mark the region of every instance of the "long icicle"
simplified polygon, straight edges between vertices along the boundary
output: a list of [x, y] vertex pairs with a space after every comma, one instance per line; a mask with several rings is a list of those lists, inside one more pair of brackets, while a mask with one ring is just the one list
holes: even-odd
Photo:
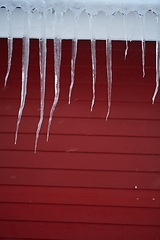
[[156, 43], [156, 86], [153, 97], [152, 98], [152, 104], [154, 104], [156, 96], [158, 92], [159, 88], [160, 73], [160, 41], [157, 40]]
[[142, 46], [142, 63], [143, 73], [143, 77], [145, 77], [145, 42], [144, 38], [141, 42]]
[[12, 12], [8, 11], [7, 11], [7, 15], [9, 26], [9, 30], [8, 45], [8, 63], [7, 72], [5, 78], [4, 87], [6, 87], [10, 71], [11, 67], [12, 54], [13, 50], [13, 42], [12, 27]]
[[107, 120], [110, 113], [111, 104], [111, 100], [112, 86], [112, 43], [111, 39], [108, 38], [106, 41], [106, 54], [107, 64], [106, 62], [107, 66], [107, 71], [108, 87], [108, 111], [106, 116], [106, 120]]
[[55, 79], [55, 94], [54, 101], [51, 108], [50, 113], [49, 121], [48, 121], [47, 138], [47, 142], [49, 138], [49, 134], [52, 120], [54, 110], [55, 110], [57, 104], [59, 99], [60, 89], [60, 70], [61, 58], [61, 54], [62, 42], [60, 38], [58, 37], [57, 36], [54, 40], [54, 63]]
[[69, 105], [71, 101], [71, 97], [74, 84], [75, 71], [75, 67], [77, 52], [77, 38], [74, 38], [72, 41], [72, 51], [71, 66], [71, 81], [69, 91], [69, 99], [68, 103]]
[[43, 37], [39, 39], [39, 56], [40, 74], [40, 93], [41, 97], [40, 104], [40, 117], [36, 133], [35, 148], [35, 152], [36, 152], [39, 135], [43, 120], [44, 114], [44, 108], [45, 92], [46, 74], [46, 56], [47, 52], [46, 41], [46, 20], [44, 15], [42, 15], [42, 35]]
[[124, 31], [125, 37], [126, 47], [124, 57], [124, 59], [126, 59], [128, 52], [128, 41], [127, 36], [126, 23], [126, 15], [123, 15]]
[[96, 40], [94, 36], [93, 27], [93, 21], [94, 19], [92, 15], [91, 15], [89, 19], [90, 28], [91, 34], [91, 52], [92, 68], [92, 101], [90, 110], [91, 110], [92, 112], [93, 108], [95, 102], [96, 92], [95, 86], [96, 82]]
[[25, 104], [26, 97], [27, 91], [27, 87], [28, 73], [29, 55], [29, 49], [30, 43], [29, 34], [30, 24], [29, 17], [27, 13], [25, 13], [25, 25], [23, 41], [22, 58], [22, 79], [21, 96], [21, 101], [19, 110], [18, 114], [18, 118], [17, 123], [15, 137], [15, 144], [17, 143], [17, 139], [18, 135], [19, 126], [21, 119], [23, 111]]
[[96, 40], [97, 39], [93, 38], [91, 40], [91, 50], [92, 66], [92, 83], [93, 81], [92, 86], [92, 90], [93, 94], [91, 108], [91, 112], [93, 109], [93, 108], [95, 101], [95, 92], [96, 76]]
[[142, 64], [143, 78], [145, 75], [145, 43], [144, 28], [145, 16], [140, 15], [140, 19], [141, 33], [141, 40], [142, 54]]

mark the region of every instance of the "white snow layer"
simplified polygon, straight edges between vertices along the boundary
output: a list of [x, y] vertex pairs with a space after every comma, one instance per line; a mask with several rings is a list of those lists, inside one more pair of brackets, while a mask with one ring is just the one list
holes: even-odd
[[146, 25], [147, 25], [145, 16], [147, 12], [152, 12], [154, 16], [156, 33], [156, 84], [155, 91], [152, 98], [152, 103], [154, 103], [159, 88], [160, 70], [160, 30], [159, 20], [160, 12], [160, 0], [78, 0], [0, 0], [0, 7], [5, 7], [7, 12], [8, 32], [8, 66], [4, 83], [6, 87], [11, 65], [13, 45], [13, 13], [15, 9], [20, 7], [23, 11], [22, 19], [23, 25], [23, 31], [22, 72], [22, 78], [21, 101], [18, 115], [17, 126], [15, 136], [15, 144], [17, 141], [18, 131], [25, 103], [27, 92], [28, 64], [29, 66], [29, 54], [30, 36], [31, 24], [35, 11], [38, 15], [40, 29], [39, 38], [40, 89], [41, 96], [40, 103], [40, 117], [36, 133], [35, 146], [35, 152], [36, 152], [38, 141], [44, 114], [45, 87], [46, 75], [46, 60], [47, 48], [46, 44], [47, 34], [47, 17], [49, 12], [51, 16], [51, 21], [53, 25], [52, 29], [54, 32], [54, 42], [53, 46], [54, 58], [54, 69], [55, 75], [54, 79], [55, 91], [55, 95], [51, 109], [48, 123], [47, 140], [48, 141], [53, 114], [59, 99], [60, 89], [60, 72], [62, 49], [62, 39], [61, 35], [62, 23], [65, 15], [69, 9], [73, 13], [72, 24], [72, 31], [74, 36], [72, 40], [71, 77], [71, 81], [69, 89], [69, 98], [68, 103], [71, 104], [71, 97], [74, 84], [75, 67], [76, 63], [77, 49], [79, 30], [78, 26], [80, 18], [84, 10], [88, 15], [91, 46], [92, 72], [92, 87], [93, 95], [91, 103], [91, 111], [92, 111], [95, 103], [96, 97], [96, 34], [94, 26], [96, 24], [94, 19], [101, 11], [107, 20], [108, 21], [102, 21], [104, 24], [106, 44], [106, 66], [108, 85], [108, 110], [106, 114], [106, 119], [108, 119], [110, 113], [111, 107], [112, 81], [112, 29], [115, 15], [119, 13], [123, 16], [123, 20], [124, 38], [126, 42], [126, 48], [124, 53], [124, 57], [126, 60], [128, 49], [128, 41], [133, 40], [134, 30], [131, 36], [128, 33], [127, 23], [128, 19], [126, 15], [132, 12], [136, 13], [136, 19], [138, 19], [140, 27], [140, 39], [142, 43], [142, 75], [145, 76], [145, 35]]
[[145, 14], [148, 10], [152, 10], [153, 11], [159, 15], [160, 13], [159, 0], [78, 0], [26, 0], [0, 0], [0, 6], [4, 6], [11, 11], [13, 11], [16, 7], [20, 7], [25, 11], [29, 11], [34, 8], [35, 8], [39, 11], [46, 11], [50, 9], [53, 9], [58, 13], [64, 12], [69, 9], [73, 11], [77, 15], [85, 9], [89, 14], [93, 15], [98, 13], [98, 11], [103, 11], [107, 14], [112, 14], [118, 11], [125, 14], [129, 13], [131, 11], [136, 11], [140, 14]]

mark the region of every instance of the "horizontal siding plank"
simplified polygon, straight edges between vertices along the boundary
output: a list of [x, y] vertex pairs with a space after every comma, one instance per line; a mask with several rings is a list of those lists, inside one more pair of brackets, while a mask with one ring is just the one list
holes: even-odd
[[0, 167], [26, 168], [47, 169], [59, 169], [91, 170], [114, 171], [123, 171], [144, 172], [160, 172], [160, 165], [159, 156], [153, 155], [145, 155], [109, 154], [82, 153], [70, 152], [38, 152], [35, 154], [32, 149], [31, 151], [0, 151]]
[[[41, 151], [64, 152], [72, 152], [95, 153], [100, 153], [133, 154], [143, 154], [149, 155], [153, 154], [160, 155], [160, 147], [159, 149], [160, 142], [160, 138], [130, 137], [101, 136], [92, 136], [88, 135], [84, 136], [78, 135], [80, 136], [74, 135], [51, 135], [48, 142], [46, 142], [46, 134], [44, 135], [40, 135], [38, 146], [37, 150]], [[34, 150], [35, 134], [19, 134], [17, 145], [13, 144], [14, 142], [14, 134], [9, 133], [7, 134], [1, 133], [1, 137], [4, 141], [1, 141], [0, 150]]]
[[[152, 85], [145, 83], [140, 85], [128, 84], [113, 83], [112, 98], [112, 102], [116, 101], [139, 102], [144, 102], [151, 103], [151, 99], [155, 88], [155, 83]], [[91, 101], [92, 97], [92, 88], [91, 83], [79, 83], [75, 82], [74, 87], [72, 93], [72, 99], [71, 103], [76, 100], [86, 100]], [[1, 87], [0, 92], [0, 98], [9, 99], [14, 98], [19, 100], [19, 97], [21, 89], [21, 82], [15, 84], [15, 81], [10, 80], [6, 88]], [[27, 99], [40, 99], [40, 89], [39, 82], [35, 83], [36, 82], [29, 82], [28, 85]], [[102, 84], [97, 82], [96, 87], [96, 98], [95, 103], [98, 101], [107, 101], [107, 83]], [[61, 88], [60, 99], [68, 101], [68, 95], [69, 87], [70, 83], [68, 78], [68, 82], [61, 82]], [[52, 100], [54, 95], [53, 83], [49, 82], [46, 86], [46, 95], [45, 99], [49, 99]], [[158, 94], [156, 98], [156, 103], [160, 102], [160, 94]]]
[[[132, 85], [139, 84], [147, 85], [149, 84], [153, 86], [155, 86], [155, 82], [156, 72], [155, 68], [151, 67], [147, 67], [146, 70], [146, 74], [144, 78], [142, 76], [142, 71], [141, 64], [138, 68], [133, 65], [132, 63], [132, 67], [124, 67], [126, 66], [119, 67], [113, 66], [113, 83], [130, 84], [134, 84]], [[83, 65], [81, 66], [77, 66], [75, 72], [75, 83], [91, 83], [92, 81], [92, 74], [91, 63], [90, 66]], [[10, 81], [12, 82], [19, 83], [21, 82], [21, 78], [22, 66], [20, 65], [16, 65], [13, 67], [11, 67], [11, 71], [8, 80], [8, 85]], [[40, 80], [39, 67], [38, 65], [30, 65], [28, 71], [28, 81], [31, 82], [39, 82]], [[61, 82], [70, 82], [70, 76], [71, 74], [70, 65], [65, 65], [61, 66], [60, 78]], [[106, 71], [106, 66], [97, 66], [97, 83], [105, 83], [107, 82]], [[53, 82], [54, 78], [54, 74], [53, 65], [54, 64], [47, 66], [46, 71], [46, 78], [47, 82]], [[7, 68], [7, 66], [5, 65], [0, 64], [1, 66], [0, 70], [1, 78], [1, 87], [5, 86], [4, 85], [4, 79], [6, 74]]]
[[[119, 118], [128, 119], [142, 119], [159, 120], [160, 116], [160, 104], [156, 102], [153, 106], [151, 103], [119, 102], [112, 102], [111, 110], [108, 121], [110, 118], [114, 118], [119, 119]], [[90, 118], [101, 118], [105, 119], [107, 112], [107, 102], [96, 102], [96, 103], [92, 112], [90, 111], [91, 101], [74, 101], [69, 106], [67, 101], [59, 101], [55, 110], [54, 116], [62, 117], [64, 116], [73, 118], [77, 117]], [[19, 108], [20, 100], [1, 99], [0, 101], [1, 115], [13, 116], [17, 116]], [[39, 116], [39, 111], [40, 105], [39, 100], [31, 100], [27, 99], [24, 111], [22, 116]], [[45, 116], [49, 116], [50, 109], [52, 105], [52, 100], [47, 100], [45, 106]]]
[[26, 237], [25, 238], [51, 239], [53, 240], [58, 239], [60, 240], [65, 239], [88, 240], [95, 240], [99, 239], [106, 240], [107, 238], [111, 240], [123, 239], [138, 240], [149, 240], [158, 239], [160, 235], [160, 227], [144, 226], [111, 225], [91, 224], [84, 224], [76, 223], [78, 224], [66, 223], [46, 223], [44, 222], [40, 223], [36, 222], [6, 221], [1, 221], [0, 228], [1, 236], [10, 237], [10, 236], [18, 238]]
[[[105, 119], [91, 119], [75, 118], [74, 121], [70, 118], [58, 117], [53, 117], [52, 128], [50, 134], [68, 134], [79, 135], [77, 134], [86, 135], [111, 136], [118, 136], [149, 137], [160, 137], [160, 121], [146, 120], [136, 120], [114, 119], [110, 119], [106, 123]], [[7, 116], [1, 116], [0, 121], [0, 133], [15, 133], [16, 125], [17, 121], [17, 117]], [[27, 117], [23, 116], [21, 123], [20, 132], [25, 133], [30, 133], [35, 134], [37, 128], [37, 124], [39, 120], [39, 117]], [[46, 134], [46, 132], [48, 121], [47, 117], [43, 119], [43, 124], [41, 129], [41, 133]]]
[[141, 225], [160, 226], [160, 209], [132, 208], [115, 207], [89, 206], [60, 205], [44, 204], [31, 204], [1, 203], [0, 206], [1, 217], [0, 218], [2, 220], [35, 221], [62, 222], [90, 223], [109, 224], [118, 224]]
[[160, 191], [150, 190], [151, 191], [145, 190], [141, 190], [137, 189], [136, 191], [127, 189], [128, 190], [122, 189], [96, 189], [86, 188], [88, 189], [82, 188], [65, 188], [63, 187], [59, 188], [49, 187], [17, 186], [8, 186], [0, 185], [0, 202], [13, 203], [32, 203], [37, 204], [35, 203], [46, 204], [62, 204], [75, 205], [106, 206], [131, 207], [154, 208], [160, 208]]
[[135, 189], [135, 191], [138, 189], [150, 189], [154, 190], [155, 189], [160, 190], [160, 182], [159, 173], [131, 172], [112, 172], [92, 171], [58, 170], [36, 169], [26, 169], [4, 168], [0, 168], [0, 183], [4, 185], [21, 185], [28, 186], [26, 185], [35, 186], [45, 186], [68, 187], [75, 187], [98, 188], [112, 188]]
[[[12, 238], [8, 237], [0, 237], [0, 239], [7, 240], [26, 240], [25, 236], [24, 238], [16, 238], [12, 237], [14, 238], [10, 237]], [[47, 238], [44, 239], [40, 238], [42, 239], [33, 238], [29, 238], [29, 240], [54, 240], [50, 238], [51, 239], [47, 239]], [[59, 239], [62, 240], [68, 240], [66, 239], [62, 238], [64, 239]], [[53, 239], [56, 240], [60, 240], [58, 239]]]

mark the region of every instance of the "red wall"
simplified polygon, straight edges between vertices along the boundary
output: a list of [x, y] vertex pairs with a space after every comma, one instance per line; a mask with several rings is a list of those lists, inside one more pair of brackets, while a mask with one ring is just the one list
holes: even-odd
[[70, 76], [71, 41], [63, 41], [63, 51], [61, 73], [61, 95], [53, 118], [49, 142], [46, 142], [46, 135], [49, 112], [53, 99], [53, 60], [52, 41], [48, 41], [46, 98], [45, 103], [45, 116], [38, 144], [37, 153], [34, 153], [34, 147], [35, 135], [39, 118], [39, 77], [38, 54], [38, 40], [32, 40], [29, 71], [27, 99], [20, 127], [17, 145], [14, 145], [14, 137], [20, 100], [21, 76], [21, 40], [15, 39], [11, 72], [6, 89], [3, 87], [7, 64], [7, 39], [0, 39], [0, 179], [0, 239], [52, 239], [98, 240], [96, 239], [113, 240], [121, 239], [128, 240], [160, 240], [160, 93], [156, 99], [156, 103], [152, 105], [151, 100], [155, 87], [155, 43], [151, 42], [146, 44], [146, 76], [142, 78], [141, 55], [141, 46], [140, 42], [129, 43], [129, 50], [127, 60], [124, 60], [125, 42], [113, 42], [113, 83], [112, 106], [108, 121], [104, 121], [107, 110], [107, 87], [105, 63], [105, 41], [97, 41], [97, 73], [96, 100], [93, 112], [89, 112], [92, 98], [90, 41], [79, 41], [75, 80], [71, 105], [67, 105]]

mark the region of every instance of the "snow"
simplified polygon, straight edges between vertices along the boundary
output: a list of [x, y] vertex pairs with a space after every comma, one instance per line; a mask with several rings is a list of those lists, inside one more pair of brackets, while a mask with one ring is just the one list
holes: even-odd
[[0, 0], [0, 6], [5, 6], [12, 11], [13, 10], [17, 7], [21, 7], [23, 10], [28, 11], [34, 8], [35, 8], [39, 11], [43, 11], [44, 7], [47, 10], [52, 8], [56, 10], [57, 14], [59, 12], [64, 12], [69, 9], [73, 11], [77, 15], [85, 9], [86, 9], [86, 11], [92, 15], [94, 15], [98, 13], [98, 11], [103, 11], [107, 14], [112, 14], [115, 12], [119, 11], [122, 13], [126, 14], [130, 12], [131, 11], [136, 11], [141, 14], [142, 14], [146, 13], [149, 9], [155, 12], [159, 15], [160, 14], [159, 1], [160, 0], [131, 0], [133, 1], [125, 0], [100, 0], [102, 1], [96, 0], [43, 0]]

